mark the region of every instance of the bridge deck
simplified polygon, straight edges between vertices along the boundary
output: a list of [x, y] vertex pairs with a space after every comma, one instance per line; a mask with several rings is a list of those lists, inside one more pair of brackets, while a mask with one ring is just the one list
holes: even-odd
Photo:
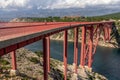
[[22, 22], [24, 23], [20, 22], [22, 23], [0, 23], [0, 49], [8, 46], [11, 45], [27, 40], [31, 39], [35, 37], [39, 37], [38, 36], [47, 34], [56, 32], [57, 31], [63, 30], [69, 28], [75, 27], [76, 26], [80, 26], [94, 24], [103, 24], [107, 22], [50, 22], [44, 23], [40, 22], [36, 23], [26, 23]]

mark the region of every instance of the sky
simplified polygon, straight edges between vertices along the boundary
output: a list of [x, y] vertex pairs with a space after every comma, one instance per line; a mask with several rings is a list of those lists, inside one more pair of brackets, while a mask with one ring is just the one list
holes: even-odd
[[91, 8], [95, 9], [97, 5], [97, 7], [113, 8], [119, 8], [120, 6], [120, 0], [0, 0], [0, 10], [10, 10], [8, 11], [23, 9], [35, 9], [33, 8], [40, 9], [56, 9], [71, 8], [80, 8], [93, 7]]

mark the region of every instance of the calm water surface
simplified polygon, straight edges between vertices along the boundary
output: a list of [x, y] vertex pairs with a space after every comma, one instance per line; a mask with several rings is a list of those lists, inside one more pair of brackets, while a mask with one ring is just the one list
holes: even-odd
[[[120, 49], [109, 48], [103, 47], [98, 46], [97, 49], [96, 54], [94, 56], [94, 60], [92, 68], [93, 68], [93, 71], [97, 72], [105, 76], [110, 80], [120, 80]], [[63, 61], [63, 56], [62, 58], [63, 52], [63, 42], [61, 41], [51, 41], [51, 54], [50, 54], [52, 58], [53, 58]], [[32, 44], [25, 47], [26, 48], [32, 51], [42, 51], [42, 41], [37, 41], [39, 42], [36, 42]], [[69, 42], [68, 45], [68, 63], [71, 64], [73, 63], [73, 58], [74, 46], [73, 42]], [[78, 65], [80, 60], [80, 59], [79, 55], [80, 57], [80, 42], [79, 45], [79, 50], [78, 61]]]

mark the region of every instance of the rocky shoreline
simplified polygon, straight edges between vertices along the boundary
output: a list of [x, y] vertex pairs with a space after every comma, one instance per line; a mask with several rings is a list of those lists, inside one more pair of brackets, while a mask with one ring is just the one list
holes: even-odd
[[[110, 42], [99, 41], [98, 44], [99, 46], [112, 48], [119, 48], [118, 45], [115, 40], [113, 40]], [[63, 38], [54, 38], [52, 37], [49, 39], [59, 41], [63, 41]], [[68, 39], [68, 42], [74, 42], [74, 40], [72, 39]], [[78, 42], [81, 43], [81, 39], [79, 39]]]
[[[19, 74], [15, 76], [11, 76], [10, 74], [11, 66], [11, 59], [10, 54], [5, 55], [0, 58], [0, 80], [43, 80], [43, 60], [42, 56], [43, 58], [42, 52], [35, 52], [35, 53], [26, 49], [22, 48], [16, 51], [17, 69], [19, 72]], [[80, 67], [79, 65], [78, 70], [78, 74], [75, 74], [74, 71], [74, 65], [72, 65], [68, 64], [67, 76], [68, 80], [106, 80], [108, 79], [103, 76], [97, 73], [93, 72], [89, 69], [86, 67]], [[50, 58], [50, 64], [51, 70], [49, 74], [48, 75], [49, 79], [47, 80], [63, 80], [64, 76], [63, 73], [64, 69], [63, 62], [57, 60], [52, 58]]]

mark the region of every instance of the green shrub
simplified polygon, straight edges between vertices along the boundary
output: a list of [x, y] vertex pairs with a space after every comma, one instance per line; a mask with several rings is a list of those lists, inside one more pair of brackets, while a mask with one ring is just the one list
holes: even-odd
[[30, 61], [36, 64], [40, 62], [39, 61], [36, 57], [32, 57], [28, 59], [30, 60]]
[[39, 57], [43, 57], [43, 52], [41, 51], [36, 51], [35, 54]]
[[3, 65], [6, 65], [11, 64], [6, 60], [0, 59], [0, 63]]

